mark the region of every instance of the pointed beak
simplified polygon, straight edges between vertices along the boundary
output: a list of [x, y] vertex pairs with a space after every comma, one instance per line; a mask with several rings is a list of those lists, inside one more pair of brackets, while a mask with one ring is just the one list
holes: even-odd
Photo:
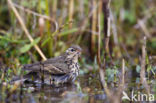
[[79, 52], [82, 52], [82, 49], [80, 48], [76, 50]]
[[78, 49], [77, 52], [79, 57], [80, 57], [82, 50], [83, 49]]
[[81, 53], [81, 50], [78, 50], [76, 51]]

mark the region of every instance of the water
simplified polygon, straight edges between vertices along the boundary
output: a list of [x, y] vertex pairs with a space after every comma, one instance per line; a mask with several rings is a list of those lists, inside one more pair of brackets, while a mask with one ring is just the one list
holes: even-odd
[[[19, 88], [16, 91], [11, 94], [9, 94], [8, 90], [3, 91], [0, 95], [0, 99], [2, 102], [3, 103], [36, 103], [109, 103], [108, 100], [108, 99], [103, 89], [99, 80], [99, 77], [98, 72], [94, 73], [90, 72], [89, 74], [80, 75], [77, 79], [74, 84], [66, 84], [59, 86], [55, 86], [36, 84], [24, 84], [22, 88], [23, 89]], [[142, 87], [137, 79], [137, 76], [135, 76], [131, 77], [131, 75], [127, 75], [128, 79], [126, 79], [125, 90], [126, 93], [130, 94], [132, 90], [135, 90], [135, 92], [139, 91], [141, 93], [145, 93], [143, 87]], [[117, 91], [118, 85], [119, 85], [118, 82], [108, 82], [108, 86], [110, 90]], [[155, 85], [152, 82], [151, 86]], [[128, 102], [130, 101], [126, 102], [124, 103], [130, 103]], [[2, 88], [0, 89], [1, 91], [2, 89]], [[116, 91], [114, 94], [115, 95]]]
[[67, 84], [56, 87], [48, 85], [42, 85], [38, 84], [38, 85], [31, 84], [27, 84], [23, 85], [22, 90], [20, 89], [8, 96], [4, 96], [6, 97], [3, 102], [14, 103], [52, 103], [88, 103], [86, 102], [95, 103], [103, 103], [104, 100], [105, 102], [106, 96], [105, 94], [104, 94], [99, 81], [98, 78], [94, 78], [93, 76], [88, 75], [79, 76], [77, 79], [74, 84]]

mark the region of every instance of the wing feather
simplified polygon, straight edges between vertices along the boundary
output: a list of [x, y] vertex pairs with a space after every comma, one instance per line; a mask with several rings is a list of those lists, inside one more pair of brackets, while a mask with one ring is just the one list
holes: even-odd
[[42, 70], [43, 70], [48, 73], [53, 74], [63, 74], [71, 72], [70, 71], [68, 66], [65, 62], [65, 59], [62, 57], [60, 56], [55, 58], [49, 59], [43, 62], [39, 62], [32, 64], [28, 64], [23, 67], [24, 70], [26, 70], [34, 72], [38, 72]]

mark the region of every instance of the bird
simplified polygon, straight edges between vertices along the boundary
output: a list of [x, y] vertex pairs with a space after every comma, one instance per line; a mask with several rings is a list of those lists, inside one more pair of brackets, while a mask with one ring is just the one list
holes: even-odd
[[81, 54], [82, 49], [81, 48], [81, 47], [77, 45], [73, 45], [70, 47], [63, 53], [59, 56], [52, 58], [45, 60], [47, 61], [42, 61], [31, 64], [28, 64], [24, 65], [22, 69], [27, 71], [29, 72], [20, 79], [16, 79], [16, 80], [20, 81], [19, 80], [23, 82], [28, 81], [26, 82], [40, 83], [52, 85], [57, 85], [67, 83], [73, 83], [79, 74], [79, 65], [78, 60]]

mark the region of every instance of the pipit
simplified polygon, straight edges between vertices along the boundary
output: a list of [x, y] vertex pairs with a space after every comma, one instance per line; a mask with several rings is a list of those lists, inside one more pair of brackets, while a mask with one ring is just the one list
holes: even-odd
[[38, 62], [33, 64], [28, 64], [23, 67], [23, 69], [29, 71], [26, 75], [24, 75], [22, 79], [20, 81], [22, 80], [22, 82], [26, 81], [36, 83], [54, 84], [54, 85], [58, 84], [69, 83], [74, 82], [76, 78], [79, 74], [79, 68], [78, 59], [80, 56], [81, 52], [81, 48], [79, 46], [75, 45], [72, 46], [66, 50], [66, 52], [59, 56], [54, 58], [52, 58], [42, 62]]

